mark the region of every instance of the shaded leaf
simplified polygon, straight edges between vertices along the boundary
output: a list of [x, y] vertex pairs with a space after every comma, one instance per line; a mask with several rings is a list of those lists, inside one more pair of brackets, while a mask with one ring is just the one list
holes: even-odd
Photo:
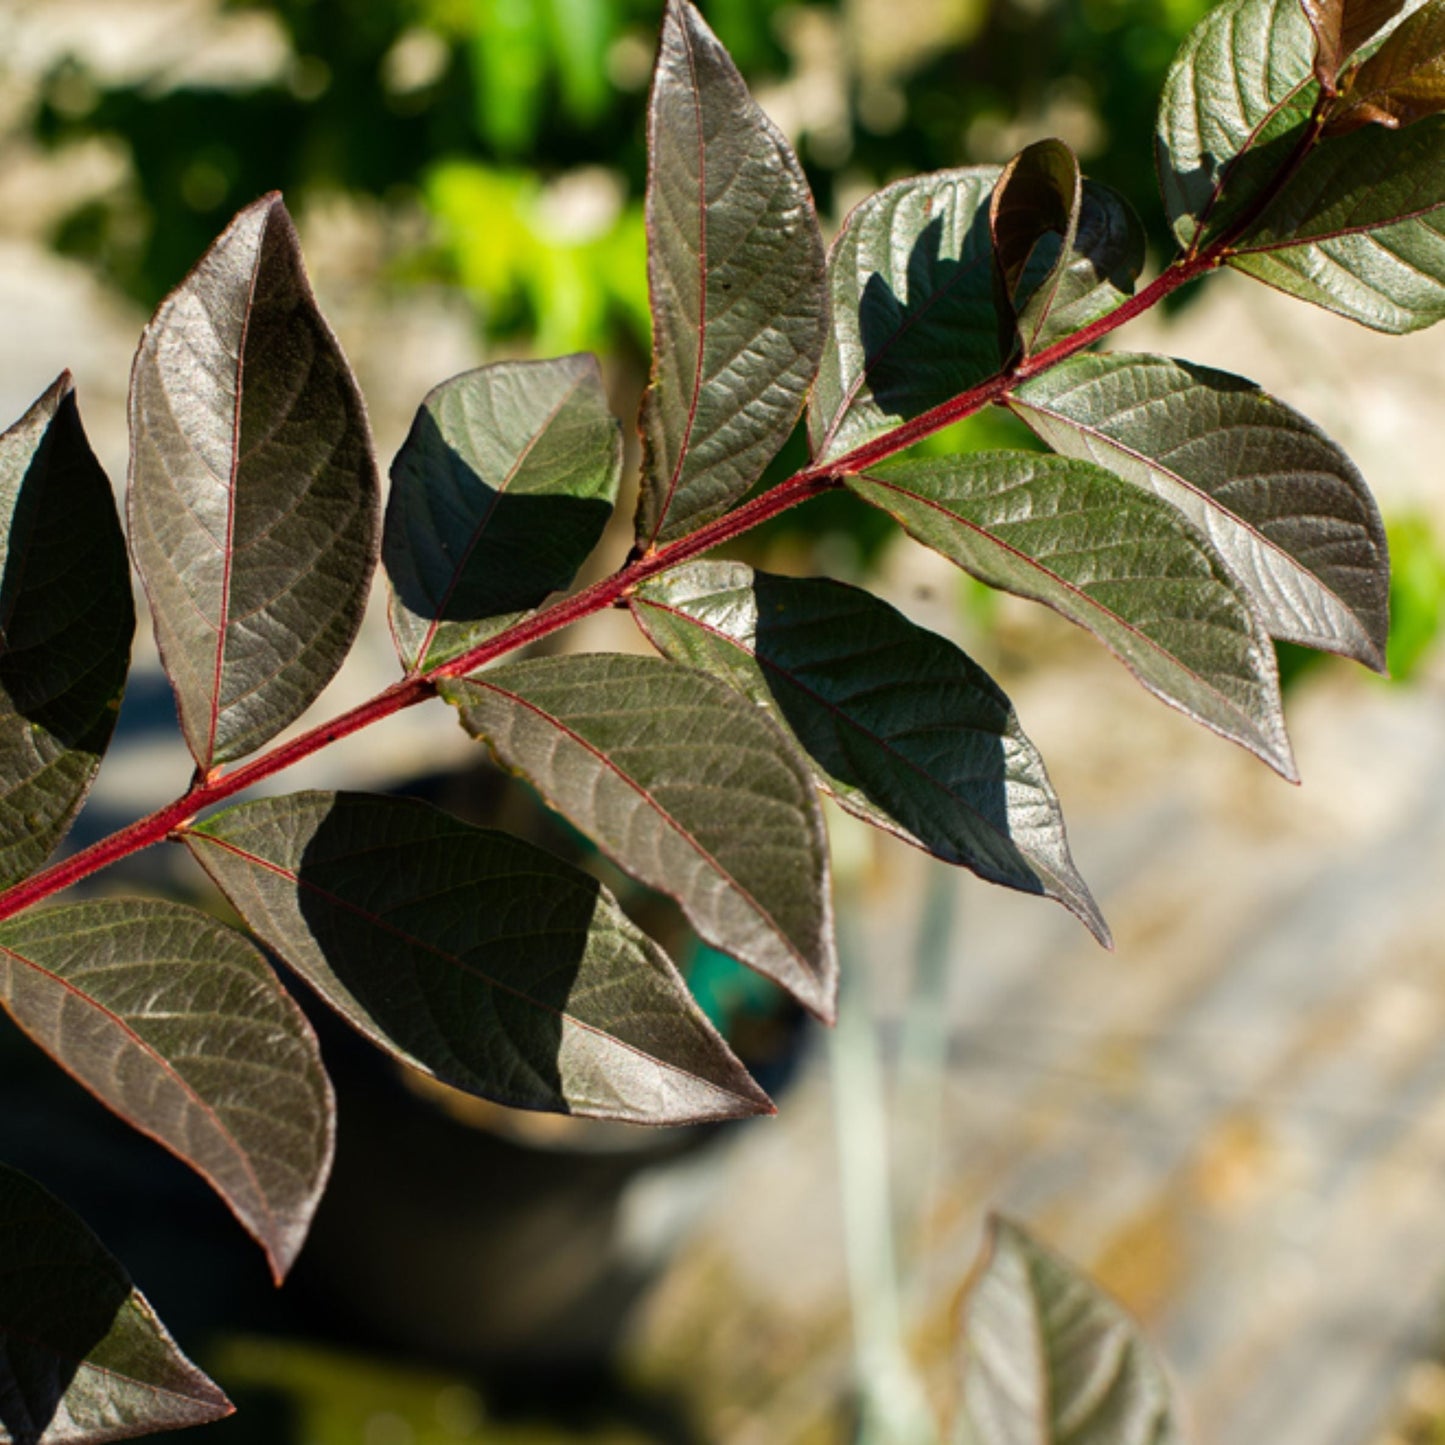
[[809, 434], [815, 459], [832, 460], [997, 373], [1002, 367], [988, 209], [1000, 168], [989, 166], [942, 172], [897, 182], [863, 201], [849, 216], [829, 252], [828, 279], [832, 327], [809, 405]]
[[1445, 110], [1445, 2], [1430, 0], [1398, 26], [1381, 46], [1363, 62], [1348, 82], [1337, 108], [1332, 112], [1326, 134], [1346, 132], [1371, 123], [1393, 129], [1408, 125]]
[[1332, 87], [1342, 64], [1400, 12], [1406, 0], [1300, 0], [1317, 45], [1315, 73], [1323, 86]]
[[335, 338], [319, 312], [306, 277], [296, 233], [278, 195], [269, 195], [241, 211], [184, 282], [164, 301], [142, 336], [132, 375], [130, 406], [132, 449], [129, 507], [132, 548], [150, 600], [162, 658], [174, 688], [186, 741], [202, 772], [256, 749], [302, 712], [337, 671], [359, 626], [376, 550], [378, 482], [363, 401]]
[[654, 356], [640, 421], [644, 450], [636, 533], [644, 547], [673, 540], [726, 510], [754, 482], [791, 432], [816, 371], [826, 329], [823, 244], [807, 182], [788, 142], [755, 104], [731, 59], [688, 0], [668, 0], [649, 112], [649, 169], [646, 204]]
[[110, 484], [91, 450], [82, 427], [71, 380], [67, 372], [0, 439], [0, 778], [0, 887], [10, 886], [40, 867], [63, 836], [88, 791], [113, 730], [126, 677], [134, 623], [128, 561]]
[[599, 368], [592, 356], [579, 355], [548, 361], [499, 363], [463, 374], [436, 387], [425, 399], [393, 467], [381, 552], [391, 587], [391, 627], [407, 671], [425, 671], [458, 656], [501, 630], [554, 592], [567, 587], [603, 532], [615, 501], [622, 460], [620, 426], [610, 414]]
[[727, 686], [690, 668], [648, 657], [584, 655], [535, 659], [499, 667], [470, 680], [445, 680], [440, 690], [460, 711], [466, 730], [485, 740], [501, 764], [531, 782], [547, 802], [639, 880], [675, 898], [702, 939], [778, 982], [818, 1016], [831, 1019], [837, 989], [827, 851], [820, 808], [807, 766], [777, 725]]
[[771, 1106], [693, 1002], [667, 957], [630, 922], [600, 882], [515, 837], [472, 827], [420, 802], [344, 793], [309, 792], [233, 806], [185, 832], [185, 842], [254, 931], [358, 1031], [397, 1058], [461, 1089], [513, 1106], [653, 1124], [694, 1122], [767, 1112]]
[[962, 1321], [962, 1404], [954, 1436], [959, 1445], [1183, 1445], [1172, 1385], [1158, 1356], [1132, 1317], [1083, 1273], [1009, 1220], [991, 1219], [983, 1262], [966, 1298]]
[[1228, 264], [1289, 293], [1379, 330], [1397, 334], [1420, 329], [1445, 317], [1445, 117], [1432, 117], [1399, 131], [1373, 125], [1320, 144], [1230, 255]]
[[18, 1445], [92, 1445], [206, 1423], [233, 1413], [229, 1400], [180, 1351], [123, 1268], [80, 1219], [37, 1183], [8, 1167], [0, 1166], [0, 1273], [6, 1284], [0, 1299], [0, 1336], [4, 1359], [0, 1367], [0, 1438]]
[[1173, 503], [1209, 538], [1246, 590], [1271, 636], [1349, 656], [1381, 672], [1388, 629], [1389, 571], [1384, 528], [1367, 486], [1347, 456], [1312, 423], [1243, 378], [1163, 357], [1113, 353], [1075, 356], [1016, 390], [1011, 405], [1055, 451], [1101, 465]]
[[846, 481], [860, 496], [894, 515], [911, 534], [991, 586], [1043, 601], [1100, 638], [1151, 692], [1197, 721], [1246, 747], [1288, 778], [1296, 777], [1283, 722], [1273, 649], [1239, 585], [1208, 541], [1164, 501], [1087, 462], [1016, 452], [1000, 452], [892, 463]]
[[[1156, 161], [1167, 212], [1179, 241], [1188, 247], [1215, 233], [1280, 168], [1305, 121], [1317, 90], [1313, 75], [1316, 42], [1299, 0], [1220, 0], [1188, 36], [1171, 66], [1162, 94], [1156, 133]], [[1258, 164], [1237, 164], [1248, 151]]]
[[781, 578], [731, 562], [697, 562], [642, 585], [631, 601], [634, 617], [666, 656], [715, 674], [771, 713], [805, 749], [820, 783], [846, 810], [992, 882], [1058, 899], [1107, 944], [1108, 931], [1070, 856], [1059, 805], [1038, 752], [1024, 734], [1009, 700], [987, 674], [953, 644], [917, 625], [866, 591], [831, 581]]
[[73, 1076], [130, 1125], [157, 1140], [206, 1178], [264, 1249], [278, 1280], [286, 1273], [305, 1239], [330, 1168], [334, 1130], [334, 1102], [311, 1027], [258, 951], [241, 934], [188, 907], [161, 901], [108, 900], [28, 912], [0, 924], [0, 1000], [16, 1023]]

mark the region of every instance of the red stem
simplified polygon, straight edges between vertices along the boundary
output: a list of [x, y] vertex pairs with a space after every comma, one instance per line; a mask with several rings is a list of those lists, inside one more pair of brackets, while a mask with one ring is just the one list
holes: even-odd
[[843, 480], [1005, 397], [1014, 386], [1084, 349], [1221, 262], [1228, 249], [1290, 177], [1319, 133], [1315, 124], [1255, 208], [1203, 251], [1177, 260], [1146, 287], [1090, 325], [956, 397], [829, 462], [816, 463], [687, 536], [636, 557], [615, 574], [523, 620], [449, 663], [400, 681], [360, 705], [223, 774], [215, 774], [194, 784], [183, 797], [0, 893], [0, 920], [7, 919], [116, 861], [173, 835], [204, 810], [316, 753], [332, 743], [434, 696], [438, 679], [461, 676], [580, 619], [617, 605], [645, 580], [734, 539], [768, 519], [842, 484]]

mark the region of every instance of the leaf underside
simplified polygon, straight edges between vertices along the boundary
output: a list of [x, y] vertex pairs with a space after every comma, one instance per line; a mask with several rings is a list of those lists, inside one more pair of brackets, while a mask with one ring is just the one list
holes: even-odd
[[816, 372], [826, 329], [823, 245], [807, 181], [787, 141], [755, 104], [731, 59], [688, 0], [668, 0], [649, 111], [646, 215], [654, 350], [652, 375], [639, 418], [644, 447], [636, 536], [644, 547], [672, 541], [720, 514], [754, 482], [791, 432]]
[[306, 1236], [331, 1164], [335, 1106], [311, 1027], [258, 951], [241, 935], [193, 909], [169, 902], [116, 900], [92, 902], [25, 913], [0, 924], [0, 1003], [28, 1036], [125, 1121], [164, 1145], [208, 1180], [266, 1251], [278, 1280], [288, 1271]]
[[704, 940], [775, 980], [818, 1016], [832, 1018], [837, 978], [826, 841], [818, 799], [806, 764], [776, 724], [725, 685], [693, 669], [655, 658], [592, 655], [536, 659], [497, 668], [471, 680], [443, 682], [442, 695], [459, 708], [466, 730], [485, 741], [502, 765], [531, 782], [547, 802], [639, 880], [675, 898]]
[[1058, 457], [1002, 452], [892, 463], [847, 481], [860, 496], [894, 515], [912, 535], [991, 586], [1043, 601], [1102, 640], [1152, 693], [1200, 723], [1248, 748], [1290, 780], [1296, 776], [1283, 721], [1273, 649], [1239, 584], [1207, 540], [1169, 504], [1089, 463]]
[[161, 655], [174, 688], [186, 741], [202, 772], [255, 750], [303, 712], [341, 665], [360, 622], [377, 549], [379, 488], [363, 401], [343, 355], [311, 296], [294, 227], [277, 195], [243, 209], [145, 329], [133, 369], [130, 408], [132, 452], [129, 510], [132, 548], [151, 603]]
[[417, 801], [343, 793], [308, 792], [238, 805], [187, 831], [185, 843], [254, 931], [352, 1026], [395, 1057], [463, 1090], [516, 1107], [656, 1124], [694, 1122], [768, 1112], [770, 1104], [701, 1013], [665, 955], [632, 924], [598, 881], [518, 838], [473, 827]]
[[570, 583], [601, 536], [616, 500], [622, 457], [620, 426], [609, 412], [600, 372], [592, 356], [578, 355], [553, 360], [499, 363], [463, 374], [437, 387], [427, 396], [394, 463], [381, 552], [391, 588], [391, 626], [401, 660], [408, 671], [424, 671], [453, 659], [494, 635]]
[[1080, 1271], [1009, 1220], [991, 1219], [984, 1264], [965, 1301], [961, 1336], [962, 1404], [954, 1435], [957, 1445], [1184, 1445], [1170, 1380], [1153, 1347], [1127, 1312]]
[[0, 888], [11, 886], [41, 866], [64, 834], [87, 793], [113, 731], [128, 668], [134, 621], [128, 559], [110, 484], [88, 445], [68, 373], [60, 378], [0, 440], [0, 780]]
[[1347, 456], [1311, 422], [1240, 377], [1164, 357], [1109, 353], [1073, 357], [1014, 391], [1009, 403], [1046, 443], [1066, 456], [1094, 462], [1171, 502], [1207, 536], [1243, 585], [1271, 636], [1346, 655], [1382, 672], [1388, 624], [1389, 576], [1384, 528], [1368, 488]]
[[640, 626], [666, 656], [715, 675], [767, 710], [800, 743], [819, 782], [846, 810], [952, 863], [965, 865], [988, 880], [1061, 900], [1105, 943], [1108, 931], [1069, 854], [1060, 808], [1038, 752], [1024, 734], [1006, 697], [988, 675], [952, 643], [916, 625], [866, 591], [832, 581], [781, 578], [731, 562], [698, 562], [643, 585], [630, 604]]
[[8, 1167], [0, 1166], [0, 1274], [6, 1282], [0, 1305], [0, 1439], [19, 1445], [96, 1445], [214, 1421], [233, 1412], [221, 1390], [184, 1357], [122, 1267], [81, 1220], [38, 1184]]

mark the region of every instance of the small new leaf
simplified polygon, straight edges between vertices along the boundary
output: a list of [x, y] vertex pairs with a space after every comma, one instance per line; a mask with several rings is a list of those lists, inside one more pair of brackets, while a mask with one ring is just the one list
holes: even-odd
[[630, 603], [640, 626], [665, 655], [716, 675], [771, 713], [805, 750], [820, 784], [849, 812], [992, 882], [1060, 900], [1106, 945], [1107, 929], [1070, 856], [1059, 805], [1038, 752], [1024, 734], [1011, 704], [992, 679], [954, 644], [918, 626], [866, 591], [828, 580], [777, 577], [729, 562], [697, 562], [643, 585]]
[[1327, 92], [1333, 95], [1336, 81], [1342, 65], [1400, 12], [1406, 0], [1300, 0], [1316, 41], [1315, 75]]
[[202, 772], [255, 750], [305, 710], [339, 668], [360, 624], [377, 547], [379, 486], [364, 405], [355, 380], [311, 293], [294, 228], [278, 195], [270, 195], [242, 210], [185, 281], [161, 306], [143, 335], [133, 368], [130, 407], [132, 446], [129, 506], [131, 545], [150, 600], [162, 659], [173, 685], [186, 741]]
[[697, 1122], [770, 1112], [771, 1105], [702, 1014], [665, 955], [632, 924], [598, 881], [518, 838], [473, 827], [417, 801], [342, 793], [309, 792], [238, 805], [185, 832], [185, 842], [252, 929], [356, 1029], [391, 1055], [460, 1089], [512, 1106], [650, 1124]]
[[1271, 636], [1349, 656], [1381, 672], [1388, 626], [1389, 570], [1384, 528], [1366, 483], [1344, 453], [1307, 419], [1239, 377], [1163, 357], [1112, 353], [1075, 356], [1015, 390], [1009, 404], [1057, 452], [1101, 465], [1172, 503], [1209, 538], [1243, 585]]
[[407, 671], [427, 671], [474, 647], [571, 582], [602, 534], [616, 498], [622, 458], [620, 425], [610, 414], [600, 372], [592, 356], [577, 355], [555, 360], [499, 363], [457, 376], [428, 394], [394, 463], [381, 552], [391, 587], [391, 627]]
[[63, 375], [0, 440], [0, 776], [5, 780], [0, 806], [0, 887], [10, 886], [40, 867], [63, 836], [89, 789], [113, 731], [127, 672], [134, 624], [128, 561], [110, 484], [93, 454], [82, 427], [70, 376]]
[[1290, 780], [1297, 777], [1284, 727], [1273, 648], [1242, 589], [1211, 544], [1168, 503], [1087, 462], [1016, 452], [1000, 452], [892, 463], [846, 480], [860, 496], [894, 515], [910, 533], [989, 585], [1044, 602], [1094, 634], [1122, 660], [1149, 691], [1202, 724], [1248, 748]]
[[501, 764], [531, 782], [546, 801], [637, 879], [673, 897], [704, 940], [778, 982], [816, 1015], [831, 1020], [835, 1001], [837, 964], [833, 936], [827, 848], [820, 807], [807, 765], [783, 732], [757, 707], [702, 672], [659, 659], [608, 655], [581, 655], [535, 659], [496, 668], [467, 681], [443, 681], [440, 692], [459, 709], [465, 729], [487, 743]]
[[956, 1445], [1184, 1445], [1173, 1389], [1161, 1361], [1133, 1318], [1077, 1268], [1010, 1221], [996, 1217], [990, 1221], [983, 1262], [964, 1303], [960, 1336], [962, 1402], [954, 1434]]
[[19, 1445], [92, 1445], [212, 1422], [232, 1413], [233, 1407], [216, 1385], [184, 1357], [123, 1268], [80, 1219], [37, 1183], [8, 1167], [0, 1166], [0, 1274], [6, 1282], [0, 1301], [0, 1439]]
[[753, 483], [793, 429], [818, 366], [827, 322], [823, 243], [807, 181], [787, 141], [752, 100], [736, 67], [689, 0], [668, 0], [649, 113], [649, 166], [646, 206], [654, 355], [640, 420], [644, 449], [636, 535], [644, 548], [676, 539], [726, 510]]
[[24, 913], [0, 924], [0, 1002], [23, 1031], [122, 1119], [162, 1144], [205, 1177], [266, 1251], [277, 1280], [285, 1275], [304, 1241], [330, 1169], [335, 1107], [311, 1027], [258, 951], [243, 936], [195, 910], [167, 902], [114, 899]]
[[1372, 124], [1398, 129], [1445, 110], [1445, 0], [1432, 0], [1406, 19], [1350, 78], [1326, 128], [1326, 134], [1341, 134]]

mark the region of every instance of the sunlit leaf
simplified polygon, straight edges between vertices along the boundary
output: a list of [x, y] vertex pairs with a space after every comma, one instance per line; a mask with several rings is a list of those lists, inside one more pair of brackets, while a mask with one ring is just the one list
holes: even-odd
[[0, 1439], [18, 1445], [94, 1445], [207, 1423], [231, 1414], [233, 1408], [222, 1392], [184, 1357], [123, 1268], [80, 1219], [38, 1184], [8, 1167], [0, 1166], [0, 1273], [6, 1284], [0, 1299]]
[[810, 191], [791, 147], [751, 98], [734, 64], [688, 0], [668, 0], [649, 113], [648, 243], [654, 353], [651, 379], [640, 417], [645, 451], [636, 530], [643, 546], [674, 540], [721, 513], [753, 483], [792, 430], [817, 369], [826, 326], [823, 246]]
[[458, 707], [467, 730], [487, 743], [502, 765], [530, 781], [546, 801], [641, 881], [675, 898], [704, 940], [779, 982], [815, 1014], [832, 1018], [836, 979], [827, 849], [819, 805], [807, 765], [775, 723], [725, 685], [693, 669], [657, 659], [616, 655], [576, 655], [531, 660], [493, 669], [471, 680], [443, 682], [441, 694]]
[[1002, 364], [987, 206], [1001, 170], [990, 165], [901, 180], [865, 200], [851, 213], [830, 250], [828, 267], [832, 327], [809, 407], [809, 433], [814, 456], [832, 460], [997, 373]]
[[202, 771], [253, 751], [301, 713], [324, 687], [345, 657], [360, 621], [376, 552], [378, 483], [364, 406], [351, 372], [311, 293], [294, 228], [278, 195], [269, 195], [242, 211], [158, 312], [142, 337], [131, 380], [130, 541], [150, 600], [163, 661], [174, 687], [186, 741]]
[[598, 881], [516, 837], [472, 827], [417, 801], [344, 793], [307, 792], [235, 806], [186, 831], [185, 841], [252, 929], [356, 1029], [392, 1055], [461, 1089], [513, 1106], [654, 1124], [691, 1122], [767, 1112], [772, 1107], [698, 1009], [666, 956], [633, 925]]
[[1393, 129], [1408, 125], [1445, 110], [1445, 0], [1431, 0], [1409, 17], [1362, 64], [1349, 81], [1338, 109], [1332, 115], [1326, 132], [1341, 133], [1372, 123]]
[[1300, 0], [1316, 40], [1317, 50], [1315, 73], [1322, 84], [1332, 86], [1343, 62], [1368, 41], [1404, 8], [1405, 0]]
[[0, 888], [38, 869], [62, 837], [83, 800], [112, 734], [128, 667], [134, 620], [127, 556], [110, 484], [91, 451], [82, 427], [69, 374], [63, 375], [0, 440], [0, 779]]
[[633, 614], [665, 655], [717, 675], [772, 714], [800, 742], [821, 784], [849, 811], [952, 863], [965, 865], [989, 881], [1059, 899], [1105, 943], [1108, 930], [1070, 858], [1061, 812], [1043, 763], [998, 685], [954, 644], [920, 627], [868, 592], [828, 580], [782, 578], [729, 562], [698, 562], [647, 583], [632, 598]]
[[161, 901], [108, 900], [30, 912], [0, 923], [0, 1003], [30, 1037], [125, 1121], [159, 1141], [208, 1180], [266, 1251], [278, 1279], [286, 1273], [304, 1241], [332, 1161], [334, 1104], [312, 1029], [258, 951], [239, 933], [188, 907]]
[[1009, 1220], [992, 1219], [984, 1260], [965, 1301], [961, 1333], [961, 1406], [954, 1434], [956, 1445], [1182, 1445], [1183, 1439], [1170, 1381], [1152, 1346], [1126, 1311], [1079, 1270]]
[[391, 585], [391, 628], [407, 670], [424, 670], [452, 660], [570, 583], [603, 531], [615, 501], [621, 466], [621, 428], [610, 413], [596, 360], [580, 355], [550, 361], [501, 363], [466, 373], [439, 386], [427, 396], [394, 463], [383, 540], [383, 560]]
[[1171, 505], [1088, 462], [1016, 452], [999, 452], [891, 463], [847, 480], [860, 496], [894, 515], [910, 533], [991, 586], [1043, 601], [1100, 638], [1149, 690], [1187, 715], [1251, 750], [1288, 778], [1295, 775], [1281, 710], [1273, 648], [1239, 584], [1210, 544]]
[[1055, 451], [1099, 464], [1170, 501], [1202, 530], [1246, 588], [1266, 627], [1274, 637], [1343, 654], [1382, 671], [1388, 624], [1388, 561], [1383, 523], [1362, 477], [1342, 451], [1305, 418], [1242, 378], [1163, 357], [1112, 353], [1075, 356], [1017, 389], [1010, 404]]

